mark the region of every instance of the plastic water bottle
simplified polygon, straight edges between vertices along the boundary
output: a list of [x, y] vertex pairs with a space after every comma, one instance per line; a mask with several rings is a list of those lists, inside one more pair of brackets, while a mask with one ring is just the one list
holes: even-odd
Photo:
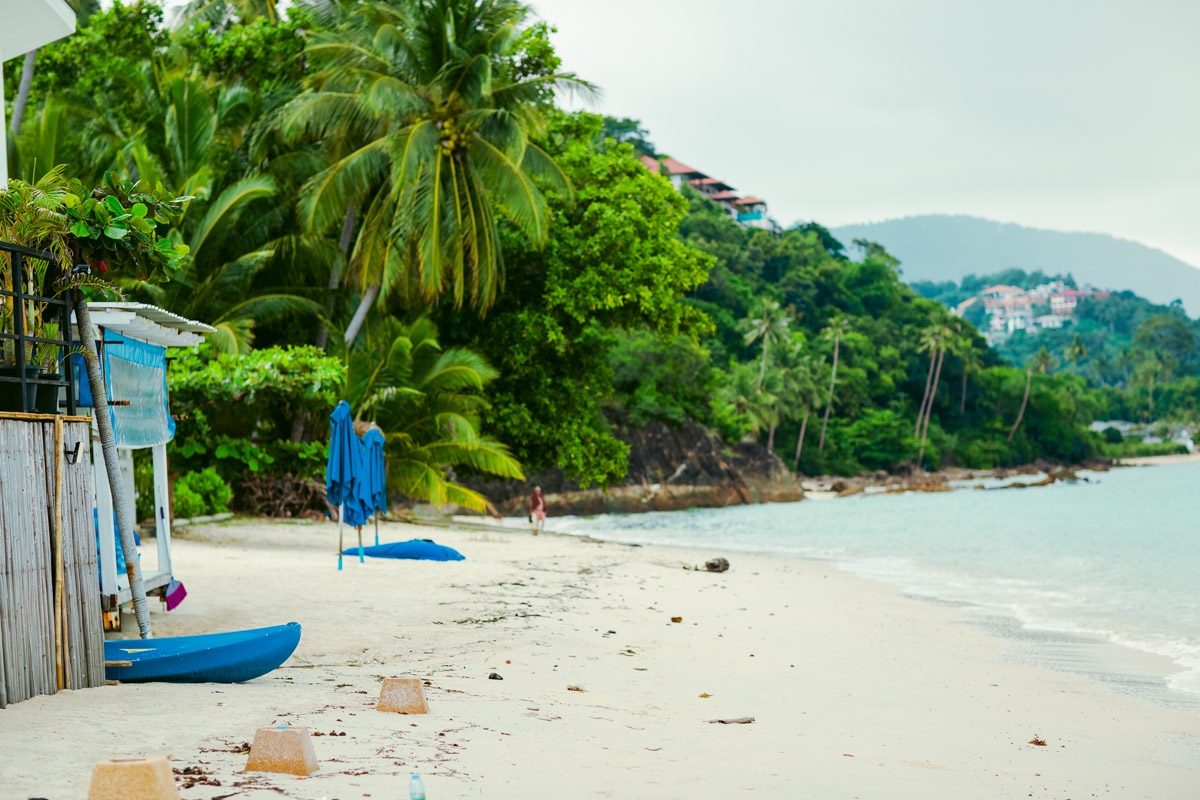
[[419, 774], [413, 773], [409, 788], [410, 800], [426, 800], [426, 793], [425, 788]]

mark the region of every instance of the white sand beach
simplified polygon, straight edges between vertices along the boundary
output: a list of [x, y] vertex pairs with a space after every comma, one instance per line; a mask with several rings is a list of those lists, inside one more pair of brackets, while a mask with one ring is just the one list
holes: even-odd
[[1120, 464], [1128, 466], [1149, 466], [1200, 461], [1200, 452], [1171, 455], [1134, 457], [1120, 459]]
[[[282, 669], [245, 685], [125, 685], [41, 697], [0, 711], [0, 798], [83, 798], [93, 763], [108, 758], [169, 754], [177, 768], [200, 767], [210, 782], [181, 790], [183, 798], [406, 798], [409, 773], [422, 772], [430, 798], [540, 798], [563, 797], [721, 798], [744, 793], [767, 798], [1190, 798], [1200, 786], [1200, 773], [1162, 760], [1200, 740], [1200, 719], [1113, 695], [1086, 678], [1007, 663], [999, 658], [1002, 642], [957, 621], [957, 610], [924, 603], [817, 561], [629, 546], [508, 530], [482, 532], [385, 525], [384, 540], [430, 537], [463, 551], [467, 561], [444, 563], [349, 559], [338, 573], [332, 524], [253, 524], [199, 527], [174, 542], [174, 561], [190, 597], [169, 615], [154, 605], [155, 632], [162, 637], [300, 621], [305, 631], [297, 653]], [[308, 725], [322, 769], [308, 779], [242, 771], [247, 755], [233, 752], [262, 725]], [[403, 716], [374, 710], [382, 678], [411, 674], [428, 680], [428, 716]], [[683, 570], [718, 554], [730, 557], [732, 569], [723, 575]], [[707, 720], [747, 716], [753, 724], [710, 724]]]

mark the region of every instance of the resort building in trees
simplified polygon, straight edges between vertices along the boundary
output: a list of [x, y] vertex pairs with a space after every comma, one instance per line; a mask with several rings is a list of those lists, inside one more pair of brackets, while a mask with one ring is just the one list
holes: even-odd
[[1032, 334], [1041, 329], [1059, 329], [1074, 322], [1076, 309], [1080, 300], [1087, 297], [1105, 298], [1110, 292], [1096, 290], [1087, 286], [1079, 290], [1061, 281], [1052, 281], [1029, 290], [1015, 286], [1000, 284], [985, 287], [977, 296], [965, 299], [950, 310], [957, 316], [964, 317], [982, 301], [987, 320], [985, 336], [989, 344], [997, 345], [1019, 330]]
[[665, 157], [660, 160], [643, 154], [639, 159], [652, 173], [664, 175], [679, 192], [686, 184], [715, 203], [733, 219], [743, 226], [762, 229], [778, 234], [782, 228], [768, 215], [766, 202], [753, 196], [739, 196], [732, 186], [719, 179], [710, 176], [671, 157]]

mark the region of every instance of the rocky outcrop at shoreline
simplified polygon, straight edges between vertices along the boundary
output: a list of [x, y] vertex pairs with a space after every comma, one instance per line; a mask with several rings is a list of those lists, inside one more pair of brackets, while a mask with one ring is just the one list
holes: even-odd
[[613, 434], [630, 446], [628, 474], [623, 482], [606, 489], [582, 488], [557, 468], [534, 474], [525, 482], [467, 480], [463, 483], [485, 495], [502, 515], [525, 515], [529, 493], [534, 485], [542, 486], [551, 515], [584, 515], [604, 513], [630, 513], [720, 507], [758, 503], [797, 501], [804, 496], [799, 480], [778, 457], [756, 442], [727, 443], [714, 433], [694, 423], [675, 429], [656, 421], [640, 429], [617, 429]]

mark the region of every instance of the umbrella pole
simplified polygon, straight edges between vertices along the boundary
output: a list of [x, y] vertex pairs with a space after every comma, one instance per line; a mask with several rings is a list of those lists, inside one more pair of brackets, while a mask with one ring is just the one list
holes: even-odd
[[378, 516], [376, 515], [374, 520], [375, 524], [375, 546], [379, 546], [378, 520]]
[[340, 572], [343, 568], [343, 558], [342, 554], [343, 546], [343, 529], [344, 505], [339, 505], [339, 522], [338, 531], [339, 535], [338, 556], [338, 568]]
[[356, 526], [357, 530], [358, 540], [358, 548], [360, 559], [360, 563], [365, 563], [364, 551], [363, 547], [362, 538], [362, 525]]

